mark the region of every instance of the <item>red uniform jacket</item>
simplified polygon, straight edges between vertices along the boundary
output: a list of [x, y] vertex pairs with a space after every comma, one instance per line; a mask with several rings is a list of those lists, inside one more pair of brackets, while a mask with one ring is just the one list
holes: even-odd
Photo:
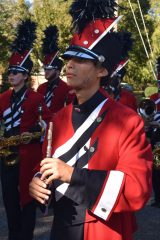
[[154, 100], [155, 106], [156, 104], [157, 111], [155, 115], [154, 116], [154, 121], [160, 122], [160, 93], [157, 93], [153, 94], [150, 98], [153, 102]]
[[[32, 171], [38, 163], [42, 160], [42, 156], [41, 143], [39, 142], [35, 142], [33, 143], [25, 144], [21, 144], [19, 148], [20, 168], [19, 183], [20, 181], [20, 201], [22, 205], [22, 206], [32, 200], [32, 199], [29, 194], [29, 183], [31, 180], [33, 176], [33, 172]], [[39, 117], [38, 108], [41, 103], [43, 111], [42, 115], [44, 120], [47, 121], [51, 118], [51, 114], [46, 106], [44, 102], [44, 99], [42, 95], [31, 90], [27, 90], [25, 97], [26, 98], [22, 104], [21, 110], [22, 108], [23, 113], [21, 117], [20, 129], [20, 133], [26, 132], [28, 131], [38, 123]], [[2, 120], [3, 116], [3, 112], [10, 107], [10, 101], [12, 93], [12, 90], [7, 90], [7, 91], [0, 95], [0, 120]]]
[[153, 94], [150, 98], [151, 100], [155, 102], [157, 109], [157, 111], [160, 111], [160, 93], [157, 93]]
[[[84, 240], [91, 240], [95, 239], [106, 240], [132, 240], [132, 234], [135, 230], [135, 225], [133, 212], [137, 211], [143, 207], [148, 200], [151, 193], [152, 152], [151, 148], [146, 139], [143, 122], [138, 114], [109, 98], [103, 102], [87, 120], [74, 132], [72, 124], [72, 112], [73, 108], [72, 103], [57, 113], [53, 119], [54, 131], [53, 131], [52, 154], [54, 157], [62, 159], [69, 165], [74, 166], [74, 170], [70, 184], [64, 183], [56, 186], [55, 181], [56, 192], [62, 194], [62, 198], [54, 203], [55, 213], [55, 225], [57, 221], [64, 224], [80, 224], [83, 218], [84, 228]], [[85, 143], [80, 150], [78, 146], [81, 136], [85, 136], [88, 128], [95, 118], [97, 122], [101, 122], [89, 139]], [[46, 153], [46, 140], [43, 146], [44, 155]], [[106, 111], [103, 121], [101, 116]], [[68, 215], [72, 215], [70, 219]], [[77, 145], [77, 150], [74, 146]]]
[[[54, 92], [54, 96], [52, 97], [51, 106], [49, 108], [52, 113], [56, 113], [58, 111], [67, 104], [71, 102], [72, 100], [72, 93], [70, 96], [69, 91], [71, 90], [67, 85], [65, 82], [60, 79], [59, 80], [58, 87], [57, 87], [53, 90]], [[38, 87], [37, 92], [41, 93], [44, 97], [46, 95], [47, 85], [48, 82], [45, 82]]]
[[121, 89], [120, 97], [119, 101], [120, 103], [125, 105], [126, 106], [136, 111], [137, 113], [137, 102], [136, 98], [133, 93], [128, 91], [129, 90], [123, 89]]

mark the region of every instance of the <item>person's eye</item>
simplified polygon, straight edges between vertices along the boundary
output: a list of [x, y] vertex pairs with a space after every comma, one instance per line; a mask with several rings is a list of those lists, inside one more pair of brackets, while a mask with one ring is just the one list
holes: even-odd
[[88, 60], [87, 59], [81, 58], [77, 58], [76, 61], [80, 63], [84, 63]]

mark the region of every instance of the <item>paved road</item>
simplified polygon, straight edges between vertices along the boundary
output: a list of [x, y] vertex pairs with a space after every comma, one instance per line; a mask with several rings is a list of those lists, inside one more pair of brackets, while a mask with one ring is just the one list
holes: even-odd
[[[160, 240], [160, 209], [154, 208], [150, 206], [150, 202], [149, 202], [144, 209], [139, 212], [136, 214], [137, 220], [139, 227], [139, 229], [135, 235], [134, 240]], [[52, 219], [51, 213], [48, 217], [43, 217], [40, 211], [37, 211], [37, 221], [35, 231], [35, 235], [34, 240], [49, 240], [49, 233], [51, 225]], [[2, 202], [1, 189], [0, 190], [0, 240], [7, 240], [7, 233], [6, 218], [5, 213]]]

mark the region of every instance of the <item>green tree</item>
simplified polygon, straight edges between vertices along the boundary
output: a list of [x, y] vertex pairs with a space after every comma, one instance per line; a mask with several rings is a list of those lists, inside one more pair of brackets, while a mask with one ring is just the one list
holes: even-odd
[[58, 27], [59, 31], [59, 44], [60, 52], [63, 52], [64, 50], [67, 46], [69, 42], [70, 32], [70, 17], [68, 13], [68, 9], [71, 2], [71, 0], [69, 1], [65, 1], [55, 0], [57, 1], [51, 0], [45, 0], [39, 1], [41, 0], [35, 0], [33, 4], [33, 8], [32, 9], [34, 17], [34, 19], [37, 24], [37, 38], [35, 46], [34, 56], [33, 57], [35, 61], [35, 71], [38, 71], [39, 67], [39, 65], [37, 59], [38, 59], [42, 60], [41, 47], [42, 40], [43, 36], [43, 32], [45, 28], [51, 24], [55, 25]]
[[16, 26], [17, 28], [17, 23], [21, 20], [26, 19], [24, 18], [29, 18], [31, 14], [30, 14], [28, 5], [26, 4], [24, 0], [15, 1], [11, 0], [1, 0], [0, 3], [0, 47], [1, 51], [0, 58], [0, 71], [3, 72], [6, 67], [10, 53], [11, 55], [10, 48], [11, 44], [15, 36]]
[[156, 0], [152, 0], [151, 5], [150, 14], [152, 18], [154, 21], [154, 28], [155, 30], [152, 36], [152, 42], [155, 58], [160, 55], [160, 30], [159, 26], [160, 22], [160, 2]]
[[29, 9], [29, 5], [26, 4], [25, 1], [21, 0], [16, 1], [12, 0], [1, 0], [0, 5], [0, 47], [1, 51], [0, 58], [0, 75], [1, 73], [3, 77], [2, 86], [2, 91], [6, 89], [8, 86], [6, 73], [5, 72], [8, 66], [8, 61], [11, 55], [11, 45], [15, 37], [16, 29], [18, 24], [20, 20], [23, 20], [27, 18], [30, 18], [31, 16]]
[[30, 18], [31, 18], [30, 6], [29, 3], [28, 3], [24, 0], [17, 0], [16, 5], [16, 14], [15, 14], [17, 18], [17, 21], [21, 20], [20, 19], [24, 20]]
[[[44, 29], [51, 24], [57, 25], [59, 32], [59, 45], [61, 54], [65, 50], [69, 43], [69, 40], [71, 36], [71, 19], [68, 13], [68, 10], [72, 0], [34, 0], [31, 8], [30, 4], [25, 0], [0, 0], [0, 52], [1, 50], [0, 59], [0, 71], [3, 72], [6, 67], [10, 53], [10, 45], [14, 38], [18, 21], [28, 18], [32, 18], [37, 24], [37, 39], [34, 46], [34, 50], [32, 53], [32, 58], [35, 64], [34, 71], [38, 73], [40, 66], [37, 60], [42, 60], [41, 46]], [[118, 24], [118, 30], [127, 30], [131, 32], [134, 39], [134, 45], [133, 50], [130, 54], [130, 60], [127, 66], [127, 76], [125, 77], [125, 81], [133, 85], [135, 89], [143, 90], [148, 85], [154, 84], [154, 77], [147, 57], [135, 23], [133, 17], [130, 6], [128, 1], [119, 0], [118, 2], [121, 7], [119, 10], [119, 14], [125, 15]], [[139, 0], [143, 14], [152, 48], [153, 50], [153, 56], [151, 56], [150, 51], [138, 7], [137, 0], [130, 0], [133, 8], [135, 12], [136, 18], [149, 53], [154, 66], [157, 57], [160, 53], [160, 30], [159, 26], [160, 18], [160, 5], [159, 0]], [[155, 14], [150, 14], [154, 8]]]
[[14, 2], [10, 1], [4, 1], [2, 0], [0, 3], [0, 72], [1, 74], [4, 70], [6, 66], [10, 54], [9, 49], [9, 47], [10, 45], [13, 40], [15, 30], [13, 26], [14, 26], [13, 16], [14, 14]]
[[[119, 24], [119, 29], [126, 30], [131, 32], [134, 39], [134, 44], [133, 49], [130, 54], [130, 60], [127, 66], [127, 76], [125, 77], [125, 81], [132, 84], [133, 85], [135, 89], [143, 90], [151, 80], [154, 80], [150, 64], [145, 52], [140, 36], [134, 20], [130, 6], [128, 2], [129, 1], [120, 1], [119, 3], [121, 7], [119, 12], [124, 16]], [[141, 7], [144, 19], [146, 25], [149, 38], [151, 41], [154, 30], [154, 22], [152, 18], [148, 13], [148, 12], [151, 7], [150, 2], [152, 1], [146, 0], [147, 1], [139, 0]], [[138, 6], [137, 0], [132, 0], [131, 3], [141, 32], [147, 49], [149, 53], [150, 59], [153, 60], [150, 53], [150, 50], [146, 35], [144, 29], [143, 23], [142, 20]]]

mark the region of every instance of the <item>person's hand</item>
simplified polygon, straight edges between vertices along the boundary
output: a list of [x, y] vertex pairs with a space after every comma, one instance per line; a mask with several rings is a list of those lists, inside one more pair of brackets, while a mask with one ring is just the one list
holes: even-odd
[[38, 177], [34, 177], [30, 183], [29, 186], [29, 192], [32, 197], [42, 204], [45, 204], [51, 194], [51, 191], [47, 189], [47, 184]]
[[40, 166], [41, 166], [40, 171], [42, 174], [41, 179], [43, 182], [44, 180], [46, 184], [50, 184], [52, 181], [57, 179], [62, 181], [63, 182], [69, 183], [70, 182], [73, 171], [74, 168], [65, 163], [59, 159], [53, 158], [46, 158], [42, 160]]

